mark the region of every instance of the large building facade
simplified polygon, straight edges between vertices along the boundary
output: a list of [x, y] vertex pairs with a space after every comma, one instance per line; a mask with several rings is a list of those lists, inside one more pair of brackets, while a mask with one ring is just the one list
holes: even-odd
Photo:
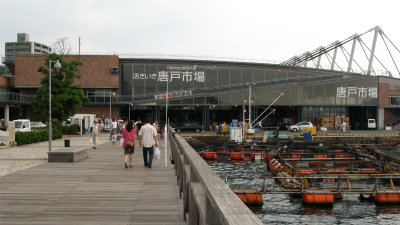
[[[168, 107], [168, 116], [172, 124], [178, 125], [188, 122], [196, 122], [202, 124], [207, 130], [213, 122], [229, 122], [234, 119], [243, 120], [243, 103], [246, 99], [246, 119], [250, 110], [251, 118], [256, 118], [283, 92], [283, 96], [272, 106], [276, 111], [263, 122], [265, 126], [283, 126], [300, 121], [310, 121], [316, 123], [319, 117], [349, 117], [351, 125], [358, 123], [362, 126], [367, 119], [375, 118], [381, 128], [398, 119], [400, 115], [400, 80], [395, 78], [372, 76], [300, 67], [290, 67], [271, 64], [194, 60], [156, 59], [127, 59], [116, 56], [94, 56], [66, 55], [63, 60], [81, 59], [83, 63], [80, 72], [83, 78], [75, 82], [81, 85], [90, 102], [78, 111], [82, 113], [93, 113], [100, 117], [107, 118], [112, 117], [136, 119], [147, 119], [165, 121], [166, 92], [169, 96]], [[37, 72], [37, 68], [44, 64], [44, 56], [36, 55], [17, 55], [15, 59], [15, 73], [14, 88], [18, 90], [24, 100], [14, 104], [20, 117], [35, 118], [29, 103], [29, 99], [35, 94], [43, 75]], [[251, 110], [247, 109], [249, 99], [253, 102]]]

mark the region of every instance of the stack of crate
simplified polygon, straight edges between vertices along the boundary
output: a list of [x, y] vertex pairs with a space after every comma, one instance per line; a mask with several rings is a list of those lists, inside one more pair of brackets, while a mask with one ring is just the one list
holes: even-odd
[[343, 121], [346, 122], [346, 126], [349, 126], [350, 124], [350, 122], [349, 117], [335, 117], [335, 126], [338, 126], [338, 122], [340, 122], [342, 125]]
[[335, 118], [333, 117], [323, 117], [319, 118], [318, 122], [319, 126], [324, 127], [328, 127], [326, 128], [333, 127], [335, 126]]

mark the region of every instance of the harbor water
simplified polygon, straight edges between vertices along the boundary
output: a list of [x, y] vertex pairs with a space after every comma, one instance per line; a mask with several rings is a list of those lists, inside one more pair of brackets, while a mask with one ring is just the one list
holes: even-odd
[[[332, 206], [322, 206], [317, 207], [304, 205], [301, 198], [294, 198], [286, 194], [263, 194], [263, 205], [260, 207], [249, 207], [260, 219], [265, 224], [363, 224], [400, 224], [400, 205], [377, 205], [372, 201], [359, 200], [359, 194], [343, 194], [343, 199], [335, 201]], [[253, 161], [247, 158], [243, 161], [233, 161], [223, 157], [217, 160], [208, 162], [212, 169], [223, 179], [227, 178], [229, 185], [232, 189], [261, 189], [264, 187], [270, 189], [274, 187], [281, 188], [281, 185], [273, 179], [263, 177], [271, 175], [267, 171], [267, 164], [263, 161]]]

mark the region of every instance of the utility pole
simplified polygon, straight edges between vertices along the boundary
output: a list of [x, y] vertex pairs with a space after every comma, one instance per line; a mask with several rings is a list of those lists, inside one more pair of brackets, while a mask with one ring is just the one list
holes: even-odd
[[79, 43], [79, 54], [80, 56], [80, 51], [81, 41], [80, 43], [81, 37], [78, 37]]

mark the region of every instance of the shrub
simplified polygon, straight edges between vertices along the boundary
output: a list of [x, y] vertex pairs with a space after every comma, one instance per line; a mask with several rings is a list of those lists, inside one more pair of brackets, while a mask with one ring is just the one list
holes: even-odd
[[[17, 143], [17, 145], [21, 145], [34, 143], [48, 140], [48, 131], [47, 129], [43, 129], [41, 130], [37, 130], [29, 132], [16, 132], [15, 135], [15, 140]], [[53, 138], [54, 140], [54, 136], [53, 134]]]
[[0, 130], [5, 131], [7, 130], [7, 126], [2, 126], [1, 125]]
[[79, 125], [75, 124], [71, 125], [63, 126], [61, 126], [62, 134], [69, 134], [67, 135], [77, 134], [77, 133], [80, 129]]

